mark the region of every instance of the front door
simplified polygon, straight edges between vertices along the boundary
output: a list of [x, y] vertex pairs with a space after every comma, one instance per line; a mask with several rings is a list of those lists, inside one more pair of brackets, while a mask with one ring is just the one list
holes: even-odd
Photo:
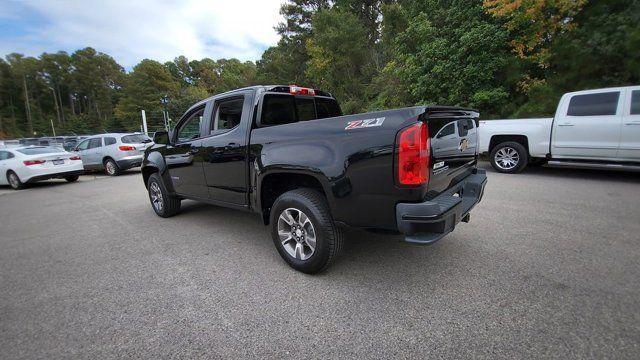
[[178, 194], [207, 199], [208, 195], [204, 177], [202, 162], [202, 155], [200, 151], [202, 142], [201, 137], [201, 125], [203, 121], [205, 109], [205, 104], [186, 114], [177, 126], [170, 145], [167, 145], [165, 152], [165, 159], [174, 189]]
[[630, 104], [625, 111], [622, 122], [623, 122], [620, 144], [618, 154], [618, 158], [623, 161], [640, 161], [640, 89], [636, 90], [628, 90], [626, 96], [627, 100], [626, 104]]
[[615, 159], [617, 155], [620, 137], [622, 107], [620, 103], [621, 96], [620, 91], [612, 91], [589, 94], [574, 95], [570, 98], [567, 106], [562, 107], [554, 120], [553, 130], [552, 155], [559, 158]]
[[203, 151], [205, 175], [210, 199], [243, 206], [247, 204], [248, 185], [247, 170], [247, 129], [251, 120], [251, 100], [249, 94], [242, 94], [215, 100], [209, 129], [209, 136], [203, 140]]

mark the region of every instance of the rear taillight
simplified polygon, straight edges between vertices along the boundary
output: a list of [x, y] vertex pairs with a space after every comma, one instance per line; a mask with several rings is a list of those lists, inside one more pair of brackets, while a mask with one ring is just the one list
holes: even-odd
[[41, 164], [44, 164], [45, 162], [45, 160], [25, 160], [27, 161], [23, 161], [24, 165], [29, 166]]
[[123, 146], [119, 146], [119, 150], [122, 151], [131, 151], [135, 150], [135, 147], [134, 146], [122, 145]]
[[70, 160], [81, 160], [80, 156], [73, 156], [68, 159]]
[[290, 94], [294, 95], [298, 95], [315, 96], [315, 91], [314, 89], [301, 87], [295, 85], [291, 85], [289, 88]]
[[430, 149], [428, 127], [426, 123], [420, 122], [402, 130], [397, 136], [398, 152], [398, 183], [401, 185], [409, 185], [413, 186], [427, 183], [429, 179], [430, 155]]

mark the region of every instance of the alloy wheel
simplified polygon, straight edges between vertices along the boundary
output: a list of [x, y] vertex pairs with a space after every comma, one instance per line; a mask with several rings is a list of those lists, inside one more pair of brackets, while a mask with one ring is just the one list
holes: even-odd
[[163, 209], [163, 198], [161, 190], [159, 186], [156, 182], [152, 182], [150, 185], [149, 191], [151, 199], [152, 204], [157, 212], [161, 213]]
[[117, 172], [116, 171], [115, 164], [112, 162], [114, 161], [107, 161], [106, 164], [106, 169], [108, 173], [108, 174], [113, 175]]
[[500, 169], [505, 170], [511, 170], [515, 168], [519, 164], [520, 160], [520, 156], [515, 148], [509, 147], [503, 147], [496, 152], [494, 159], [496, 164]]
[[16, 174], [12, 173], [10, 173], [8, 178], [10, 185], [14, 188], [18, 188], [20, 183], [19, 179]]
[[281, 213], [278, 219], [277, 230], [282, 245], [286, 252], [293, 258], [303, 261], [309, 259], [315, 253], [316, 245], [316, 233], [312, 223], [308, 216], [300, 210], [295, 208], [288, 208]]

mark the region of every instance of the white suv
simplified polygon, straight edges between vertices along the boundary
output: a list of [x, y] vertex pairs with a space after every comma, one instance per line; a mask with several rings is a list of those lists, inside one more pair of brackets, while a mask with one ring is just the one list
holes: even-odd
[[144, 151], [154, 143], [146, 135], [138, 133], [110, 133], [106, 134], [96, 135], [88, 138], [79, 143], [74, 150], [80, 155], [85, 170], [103, 170], [109, 175], [114, 176], [127, 169], [140, 166], [142, 161]]

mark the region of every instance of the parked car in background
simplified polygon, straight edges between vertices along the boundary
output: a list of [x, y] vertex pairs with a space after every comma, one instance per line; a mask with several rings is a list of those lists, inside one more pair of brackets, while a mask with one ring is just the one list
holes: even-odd
[[75, 147], [74, 151], [78, 153], [82, 160], [83, 165], [86, 170], [103, 170], [109, 175], [114, 176], [119, 174], [123, 171], [141, 165], [144, 152], [148, 147], [152, 145], [152, 140], [144, 134], [136, 133], [109, 133], [90, 137], [82, 141]]
[[20, 145], [25, 146], [36, 145], [40, 145], [39, 139], [37, 138], [23, 138], [18, 140], [20, 144]]
[[17, 140], [0, 140], [0, 148], [18, 147], [20, 146], [20, 142]]
[[82, 161], [78, 155], [61, 150], [58, 148], [39, 146], [31, 146], [27, 147], [21, 147], [0, 149], [0, 185], [9, 185], [14, 189], [18, 190], [24, 188], [26, 184], [54, 178], [63, 178], [69, 182], [77, 181], [79, 176], [83, 173]]
[[516, 173], [521, 171], [530, 163], [541, 164], [547, 162], [550, 166], [640, 171], [640, 86], [632, 86], [581, 91], [564, 94], [560, 100], [554, 118], [522, 119], [480, 121], [479, 133], [480, 153], [489, 153], [491, 164], [497, 171], [505, 173]]

